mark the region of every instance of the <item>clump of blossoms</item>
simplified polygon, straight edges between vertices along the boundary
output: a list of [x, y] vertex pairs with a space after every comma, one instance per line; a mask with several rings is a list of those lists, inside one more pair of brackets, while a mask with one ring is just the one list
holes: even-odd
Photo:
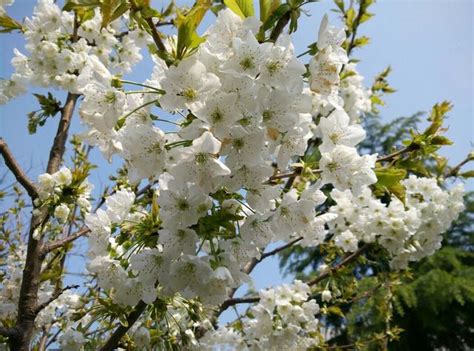
[[310, 286], [297, 280], [291, 285], [285, 284], [276, 288], [259, 291], [260, 302], [249, 309], [246, 317], [241, 319], [234, 326], [224, 327], [208, 332], [200, 342], [198, 349], [203, 350], [211, 349], [215, 345], [225, 348], [236, 350], [306, 350], [318, 346], [320, 333], [319, 320], [315, 317], [320, 309], [315, 300], [309, 300], [310, 292]]
[[85, 213], [91, 211], [90, 196], [93, 187], [83, 175], [77, 173], [73, 174], [70, 169], [63, 167], [53, 174], [45, 173], [38, 176], [38, 185], [39, 195], [34, 204], [35, 208], [34, 212], [39, 213], [42, 208], [51, 208], [54, 216], [60, 224], [66, 222], [71, 212], [76, 206]]
[[336, 245], [340, 247], [346, 252], [356, 252], [359, 242], [370, 243], [376, 241], [388, 250], [392, 258], [391, 265], [398, 269], [405, 268], [410, 261], [417, 261], [424, 257], [431, 255], [441, 247], [442, 235], [464, 209], [463, 198], [464, 190], [461, 183], [448, 191], [440, 188], [437, 184], [435, 179], [427, 178], [419, 178], [413, 175], [402, 182], [406, 189], [405, 204], [393, 195], [388, 205], [373, 196], [369, 188], [365, 188], [360, 194], [356, 195], [348, 191], [333, 190], [331, 196], [338, 204], [330, 208], [331, 213], [337, 214], [336, 218], [328, 223], [331, 232], [335, 234]]
[[27, 85], [43, 87], [57, 87], [76, 94], [81, 93], [87, 84], [91, 82], [110, 84], [113, 74], [122, 74], [130, 71], [133, 66], [142, 59], [140, 48], [150, 37], [139, 30], [130, 31], [120, 38], [115, 37], [127, 25], [120, 21], [115, 21], [104, 29], [101, 25], [102, 19], [101, 13], [97, 10], [92, 18], [82, 23], [78, 29], [74, 29], [74, 14], [63, 10], [52, 0], [39, 0], [31, 18], [26, 18], [23, 28], [24, 32], [26, 55], [15, 49], [15, 57], [11, 60], [15, 71], [9, 79], [0, 82], [0, 103], [5, 103], [12, 98], [25, 92]]
[[[162, 108], [171, 112], [189, 110], [192, 114], [187, 125], [175, 135], [167, 136], [152, 124], [148, 94], [126, 96], [118, 90], [101, 91], [101, 96], [87, 85], [81, 115], [91, 124], [93, 113], [99, 113], [102, 122], [114, 117], [110, 124], [97, 125], [113, 139], [109, 142], [125, 159], [131, 182], [147, 178], [157, 178], [161, 226], [157, 245], [131, 255], [131, 271], [140, 272], [133, 279], [115, 259], [106, 264], [108, 278], [100, 279], [106, 289], [114, 286], [108, 279], [117, 279], [134, 291], [127, 304], [134, 305], [141, 297], [151, 302], [156, 296], [155, 282], [159, 280], [165, 294], [181, 293], [186, 297], [199, 296], [205, 304], [221, 303], [227, 298], [229, 289], [236, 288], [249, 279], [241, 270], [248, 261], [259, 256], [266, 245], [280, 240], [287, 241], [303, 236], [303, 244], [311, 246], [322, 242], [325, 236], [324, 223], [334, 217], [330, 214], [317, 216], [315, 208], [327, 200], [319, 189], [326, 183], [332, 183], [341, 189], [352, 188], [357, 191], [359, 187], [376, 181], [373, 171], [375, 156], [359, 156], [354, 147], [365, 135], [358, 125], [349, 125], [349, 119], [343, 110], [336, 110], [316, 127], [311, 116], [311, 96], [303, 90], [304, 65], [295, 58], [289, 37], [282, 35], [275, 44], [258, 42], [255, 37], [259, 25], [254, 18], [242, 20], [228, 9], [219, 12], [217, 22], [206, 31], [207, 39], [195, 54], [168, 68], [159, 60], [151, 80], [145, 83], [153, 92], [166, 91], [159, 101]], [[301, 193], [294, 189], [281, 196], [282, 185], [267, 184], [272, 175], [287, 168], [291, 159], [304, 154], [308, 140], [313, 137], [315, 128], [323, 135], [323, 148], [333, 159], [321, 161], [323, 181], [309, 186]], [[91, 250], [94, 254], [93, 272], [99, 273], [97, 262], [106, 252], [110, 225], [115, 222], [103, 211], [88, 218], [87, 224], [92, 231]], [[202, 223], [213, 219], [214, 212], [234, 219], [224, 232], [219, 226], [209, 239], [199, 232]], [[334, 28], [324, 26], [321, 33], [337, 52], [341, 52]], [[239, 201], [235, 199], [219, 200], [216, 194], [224, 189], [230, 193], [245, 190]], [[124, 113], [123, 123], [117, 132], [118, 112]], [[126, 293], [126, 288], [114, 293], [115, 297], [124, 303], [117, 295]], [[143, 271], [152, 261], [154, 265], [150, 272]], [[192, 277], [186, 280], [180, 279], [183, 275]], [[102, 239], [95, 238], [99, 231]]]
[[[113, 188], [93, 211], [89, 201], [92, 187], [87, 180], [87, 172], [65, 168], [38, 176], [33, 216], [49, 220], [33, 231], [32, 239], [38, 242], [57, 237], [62, 225], [74, 221], [77, 207], [88, 238], [88, 259], [86, 267], [95, 284], [86, 284], [93, 301], [81, 306], [76, 295], [64, 292], [37, 315], [36, 323], [54, 324], [57, 318], [63, 318], [64, 331], [57, 340], [63, 349], [77, 350], [98, 347], [90, 336], [103, 328], [110, 333], [116, 318], [129, 333], [128, 345], [140, 349], [177, 346], [202, 350], [225, 348], [240, 350], [307, 350], [324, 343], [323, 328], [316, 317], [321, 313], [310, 288], [314, 283], [295, 282], [259, 292], [243, 318], [222, 328], [213, 325], [238, 288], [251, 281], [250, 273], [257, 263], [274, 253], [267, 248], [275, 243], [313, 248], [329, 242], [349, 254], [357, 251], [362, 245], [376, 243], [387, 251], [394, 269], [401, 269], [440, 248], [441, 236], [463, 209], [461, 186], [443, 190], [433, 178], [418, 178], [413, 175], [399, 183], [406, 191], [406, 197], [376, 196], [380, 159], [377, 154], [361, 155], [357, 148], [367, 135], [360, 123], [363, 114], [372, 110], [371, 90], [366, 88], [354, 62], [349, 61], [346, 34], [350, 29], [331, 26], [326, 15], [321, 22], [314, 53], [307, 66], [296, 57], [290, 34], [279, 33], [269, 41], [262, 40], [262, 24], [256, 17], [226, 9], [219, 10], [214, 23], [205, 32], [193, 48], [183, 52], [182, 36], [194, 22], [185, 22], [206, 4], [195, 6], [185, 15], [177, 10], [178, 37], [166, 37], [157, 31], [167, 15], [148, 8], [145, 1], [122, 2], [127, 6], [100, 6], [69, 2], [75, 12], [60, 9], [52, 0], [40, 0], [32, 17], [25, 20], [26, 56], [15, 49], [13, 77], [0, 83], [0, 104], [24, 92], [27, 85], [60, 88], [68, 92], [68, 101], [80, 102], [79, 113], [84, 129], [80, 140], [99, 149], [107, 160], [120, 157], [124, 164]], [[20, 284], [22, 266], [11, 259], [1, 279], [3, 311], [9, 321], [16, 319], [19, 294], [12, 286]], [[140, 49], [155, 43], [159, 53], [153, 56], [153, 73], [142, 84], [121, 79], [141, 60]], [[323, 309], [341, 295], [334, 283], [321, 291]], [[59, 289], [48, 282], [40, 286], [39, 303], [49, 300]], [[337, 269], [325, 265], [320, 278]], [[82, 309], [72, 317], [62, 309]], [[133, 85], [143, 90], [128, 91], [125, 86]], [[417, 144], [404, 151], [419, 150]], [[174, 125], [166, 130], [161, 123]], [[26, 250], [21, 247], [22, 261]], [[42, 236], [50, 230], [54, 235]]]
[[[21, 282], [22, 275], [26, 258], [26, 245], [16, 247], [14, 252], [10, 253], [0, 268], [0, 322], [6, 324], [16, 319]], [[41, 328], [42, 326], [57, 325], [59, 319], [63, 322], [70, 320], [77, 309], [81, 306], [80, 297], [77, 293], [70, 290], [66, 290], [57, 298], [53, 298], [56, 288], [50, 281], [42, 285], [38, 295], [38, 306], [51, 300], [53, 300], [39, 312], [35, 322], [37, 327]]]

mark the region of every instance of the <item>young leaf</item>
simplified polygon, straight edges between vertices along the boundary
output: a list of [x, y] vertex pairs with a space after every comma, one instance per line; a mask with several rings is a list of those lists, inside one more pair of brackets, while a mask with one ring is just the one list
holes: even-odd
[[0, 15], [0, 33], [4, 33], [13, 31], [14, 30], [18, 30], [22, 31], [22, 25], [12, 18], [10, 17], [5, 13], [1, 14]]
[[109, 24], [124, 14], [128, 10], [129, 6], [126, 0], [103, 0], [101, 4], [102, 24], [101, 23], [102, 28], [106, 27]]
[[263, 24], [275, 10], [276, 9], [280, 6], [280, 0], [259, 0], [260, 10], [260, 19]]
[[243, 18], [250, 17], [254, 15], [254, 10], [253, 1], [251, 0], [224, 0], [224, 4], [240, 17]]

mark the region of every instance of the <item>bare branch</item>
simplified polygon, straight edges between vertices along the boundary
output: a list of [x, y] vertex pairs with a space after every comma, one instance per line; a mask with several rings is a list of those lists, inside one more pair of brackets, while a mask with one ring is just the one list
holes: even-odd
[[[318, 276], [318, 277], [307, 283], [310, 287], [311, 286], [315, 285], [330, 275], [352, 262], [356, 259], [364, 252], [368, 249], [369, 245], [365, 245], [359, 249], [355, 252], [345, 257], [341, 262], [334, 266], [326, 270]], [[260, 296], [247, 296], [249, 297], [235, 298], [230, 298], [223, 302], [220, 307], [215, 316], [216, 318], [223, 312], [230, 307], [238, 304], [249, 303], [255, 303], [260, 301]], [[293, 245], [303, 238], [298, 238], [287, 244], [267, 253], [267, 257], [277, 253]], [[258, 261], [252, 265], [247, 266], [254, 268], [259, 261]]]
[[19, 165], [10, 150], [6, 142], [0, 137], [0, 152], [4, 159], [6, 165], [11, 171], [14, 175], [17, 180], [24, 188], [32, 199], [38, 198], [38, 191], [36, 187], [32, 181], [28, 177]]
[[64, 292], [71, 289], [75, 289], [79, 288], [79, 285], [70, 285], [72, 286], [67, 286], [54, 292], [54, 293], [48, 300], [41, 304], [37, 306], [36, 305], [35, 312], [37, 314], [58, 298]]
[[122, 338], [134, 324], [140, 316], [145, 310], [147, 306], [146, 302], [140, 301], [135, 307], [133, 312], [127, 317], [127, 326], [121, 325], [117, 328], [113, 334], [112, 334], [104, 345], [99, 351], [111, 351], [116, 349], [119, 343]]
[[57, 240], [49, 244], [44, 245], [42, 252], [43, 256], [44, 255], [56, 249], [64, 246], [89, 233], [91, 229], [87, 228], [83, 228], [73, 234]]
[[70, 93], [68, 93], [65, 105], [62, 107], [61, 118], [58, 128], [50, 153], [49, 159], [47, 167], [47, 173], [53, 174], [58, 170], [63, 158], [65, 151], [65, 146], [68, 136], [68, 132], [73, 114], [74, 109], [79, 95]]
[[291, 241], [286, 244], [279, 247], [273, 250], [263, 254], [262, 255], [260, 259], [260, 261], [270, 256], [272, 256], [292, 246], [297, 243], [303, 239], [303, 237], [299, 237]]
[[410, 144], [410, 145], [404, 148], [398, 150], [388, 155], [378, 157], [376, 161], [379, 162], [387, 161], [392, 160], [392, 159], [405, 153], [407, 153], [416, 150], [416, 148], [417, 148], [415, 144]]
[[469, 162], [474, 160], [474, 152], [471, 152], [467, 157], [458, 164], [450, 169], [447, 173], [445, 177], [446, 178], [457, 176], [462, 167]]
[[342, 261], [334, 266], [329, 268], [324, 271], [317, 277], [307, 283], [310, 287], [317, 284], [321, 281], [323, 280], [330, 275], [336, 272], [340, 269], [344, 267], [355, 260], [370, 247], [366, 244], [353, 253], [346, 256], [344, 257]]
[[230, 307], [238, 304], [251, 303], [255, 303], [260, 301], [260, 297], [258, 296], [249, 296], [251, 297], [232, 298], [225, 300], [220, 307], [219, 311], [219, 315], [221, 313]]

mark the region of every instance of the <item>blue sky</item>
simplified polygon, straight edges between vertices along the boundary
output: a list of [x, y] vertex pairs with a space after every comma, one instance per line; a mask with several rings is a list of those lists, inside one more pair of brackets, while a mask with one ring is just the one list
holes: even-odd
[[[366, 78], [366, 84], [370, 85], [374, 76], [390, 64], [394, 70], [388, 81], [399, 91], [386, 98], [387, 105], [381, 109], [381, 116], [386, 120], [409, 115], [419, 111], [428, 111], [434, 103], [449, 100], [455, 105], [448, 121], [447, 137], [455, 141], [455, 145], [446, 148], [442, 153], [449, 158], [451, 165], [460, 162], [473, 147], [474, 132], [473, 89], [474, 64], [473, 57], [474, 47], [473, 2], [469, 0], [452, 0], [448, 1], [434, 0], [387, 0], [376, 3], [371, 9], [376, 16], [363, 26], [359, 33], [371, 37], [371, 45], [354, 52], [354, 56], [361, 60], [358, 69]], [[9, 144], [14, 153], [33, 179], [44, 170], [48, 155], [48, 151], [57, 127], [57, 118], [50, 121], [33, 136], [28, 135], [26, 125], [28, 112], [37, 109], [36, 100], [27, 94], [0, 108], [0, 134]], [[328, 12], [332, 23], [338, 24], [336, 14], [329, 11], [334, 7], [330, 0], [319, 3], [312, 3], [304, 7], [312, 16], [302, 16], [299, 25], [299, 31], [293, 36], [297, 54], [304, 52], [308, 44], [316, 40], [317, 32], [322, 16]], [[14, 47], [23, 50], [23, 40], [19, 34], [0, 34], [0, 46], [2, 50], [0, 61], [0, 77], [8, 77], [11, 73], [10, 61]], [[258, 266], [253, 275], [258, 289], [281, 281], [277, 260], [271, 259]], [[108, 165], [96, 151], [92, 156], [94, 162], [100, 164], [102, 171], [93, 175], [92, 181], [100, 190], [107, 181], [107, 174], [116, 169], [118, 164]], [[31, 14], [35, 1], [29, 0], [16, 0], [16, 4], [6, 9], [10, 15], [18, 20]], [[147, 78], [151, 72], [151, 61], [146, 59], [135, 74], [128, 76], [131, 80], [141, 81]], [[80, 131], [77, 115], [71, 128], [73, 132]], [[212, 15], [208, 15], [203, 23], [202, 30], [212, 21]], [[468, 189], [474, 189], [474, 181], [467, 183]], [[65, 95], [53, 91], [59, 98]], [[177, 0], [178, 4], [191, 2]], [[153, 1], [156, 5], [163, 2]]]

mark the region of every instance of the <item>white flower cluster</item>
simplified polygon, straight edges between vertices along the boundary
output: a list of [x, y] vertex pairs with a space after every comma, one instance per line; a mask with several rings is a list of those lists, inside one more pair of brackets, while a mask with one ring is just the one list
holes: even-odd
[[83, 334], [79, 332], [72, 329], [67, 329], [59, 338], [59, 342], [61, 346], [64, 350], [78, 351], [83, 350], [83, 346], [86, 342], [87, 340], [83, 335]]
[[[16, 246], [15, 251], [6, 256], [5, 260], [0, 267], [0, 274], [1, 278], [0, 285], [0, 324], [9, 325], [8, 321], [12, 321], [16, 319], [17, 315], [19, 295], [24, 266], [26, 259], [26, 246], [20, 244]], [[39, 327], [49, 325], [56, 323], [59, 317], [63, 321], [67, 321], [73, 314], [80, 304], [79, 300], [80, 296], [70, 290], [65, 290], [63, 293], [40, 312], [35, 320], [35, 325]], [[56, 289], [55, 285], [48, 282], [40, 285], [38, 296], [38, 305], [50, 301]]]
[[344, 109], [350, 117], [351, 123], [355, 123], [360, 119], [361, 114], [370, 112], [372, 109], [372, 102], [370, 98], [372, 91], [366, 88], [363, 84], [364, 77], [357, 71], [355, 63], [349, 63], [344, 66], [343, 73], [347, 76], [341, 81], [340, 88], [340, 94], [344, 102]]
[[[320, 167], [322, 171], [322, 184], [331, 183], [339, 190], [350, 189], [357, 193], [363, 187], [375, 183], [377, 179], [372, 169], [375, 167], [376, 155], [359, 156], [355, 146], [365, 138], [365, 132], [360, 125], [356, 124], [360, 113], [369, 111], [371, 106], [367, 91], [362, 87], [362, 77], [358, 75], [354, 64], [348, 64], [347, 53], [341, 46], [345, 39], [345, 31], [329, 25], [327, 16], [324, 16], [320, 27], [316, 54], [309, 63], [310, 83], [313, 100], [313, 114], [320, 118], [317, 130], [318, 136], [322, 139]], [[344, 71], [352, 71], [353, 75], [345, 79], [341, 89], [340, 84], [340, 72], [344, 66]]]
[[[81, 184], [74, 184], [74, 190], [72, 191], [64, 191], [72, 186], [73, 176], [70, 170], [63, 166], [61, 169], [53, 174], [45, 173], [38, 176], [38, 182], [39, 198], [35, 200], [35, 211], [39, 211], [39, 207], [51, 205], [55, 206], [54, 213], [54, 217], [61, 223], [66, 222], [71, 210], [74, 206], [78, 206], [83, 212], [90, 212], [91, 205], [89, 200], [93, 185], [89, 183], [86, 178]], [[70, 195], [65, 196], [66, 192]]]
[[438, 186], [435, 179], [412, 176], [401, 182], [406, 189], [406, 199], [404, 205], [397, 197], [392, 197], [388, 205], [373, 197], [369, 188], [365, 188], [359, 195], [355, 195], [348, 191], [333, 190], [331, 196], [338, 204], [330, 208], [331, 213], [337, 214], [337, 218], [329, 222], [330, 231], [335, 233], [335, 243], [345, 251], [352, 252], [356, 250], [359, 242], [370, 243], [376, 241], [388, 250], [393, 257], [391, 263], [393, 267], [398, 269], [403, 268], [411, 261], [417, 261], [432, 254], [441, 247], [442, 235], [450, 226], [464, 208], [463, 199], [464, 190], [462, 184], [456, 186], [449, 191], [445, 191]]
[[73, 93], [81, 93], [85, 86], [91, 81], [111, 80], [110, 70], [120, 74], [129, 71], [142, 57], [139, 52], [140, 48], [137, 44], [143, 44], [149, 36], [137, 30], [132, 31], [119, 39], [116, 35], [120, 33], [121, 21], [115, 21], [104, 29], [101, 25], [102, 18], [98, 10], [93, 18], [82, 23], [78, 30], [74, 29], [74, 13], [62, 11], [53, 0], [39, 0], [32, 17], [25, 19], [23, 26], [28, 56], [15, 49], [15, 56], [12, 60], [15, 72], [10, 79], [0, 81], [0, 103], [5, 103], [12, 98], [25, 92], [27, 84], [45, 87], [57, 87]]
[[[124, 268], [117, 260], [107, 256], [112, 224], [119, 224], [126, 216], [111, 218], [108, 212], [100, 211], [88, 218], [88, 226], [94, 231], [89, 240], [94, 259], [89, 266], [91, 271], [98, 273], [101, 286], [106, 289], [122, 286], [112, 294], [116, 302], [134, 305], [140, 298], [149, 303], [157, 296], [157, 280], [164, 294], [171, 295], [177, 292], [188, 298], [198, 296], [204, 304], [218, 304], [227, 298], [229, 288], [236, 288], [249, 279], [241, 270], [252, 258], [258, 257], [269, 243], [303, 236], [302, 244], [310, 247], [321, 243], [326, 233], [323, 225], [335, 215], [316, 215], [316, 208], [327, 200], [319, 188], [331, 182], [336, 188], [357, 190], [376, 181], [373, 171], [375, 156], [359, 156], [354, 146], [366, 136], [360, 126], [351, 124], [348, 115], [340, 107], [316, 126], [312, 122], [312, 96], [304, 90], [305, 66], [296, 59], [289, 36], [282, 35], [276, 43], [260, 43], [254, 38], [260, 24], [255, 18], [241, 19], [228, 9], [220, 11], [215, 24], [206, 31], [206, 40], [193, 55], [185, 58], [176, 66], [168, 67], [158, 58], [151, 79], [142, 84], [148, 89], [142, 94], [129, 94], [103, 83], [92, 82], [83, 89], [84, 101], [80, 110], [82, 119], [89, 127], [86, 137], [92, 144], [98, 145], [108, 158], [115, 152], [125, 159], [130, 180], [135, 183], [145, 178], [158, 179], [159, 188], [157, 198], [162, 223], [157, 247], [149, 247], [130, 255], [131, 266]], [[307, 141], [314, 136], [315, 129], [322, 140], [322, 180], [301, 192], [293, 189], [283, 194], [283, 186], [266, 183], [276, 170], [285, 171], [293, 157], [303, 155], [307, 147]], [[338, 78], [325, 81], [325, 71], [337, 70], [331, 77], [339, 75], [345, 53], [341, 46], [341, 32], [329, 27], [325, 18], [320, 31], [320, 70], [311, 76], [323, 80], [337, 93]], [[187, 125], [175, 134], [166, 134], [152, 123], [150, 106], [158, 101], [162, 109], [172, 112], [188, 111]], [[210, 238], [198, 228], [201, 220], [211, 219], [216, 212], [234, 218], [226, 228], [217, 228]], [[214, 194], [222, 188], [230, 193], [242, 192], [244, 200], [216, 201]], [[126, 204], [131, 206], [133, 198], [128, 194]]]
[[318, 319], [314, 316], [319, 312], [319, 307], [315, 300], [308, 300], [310, 293], [310, 287], [300, 281], [296, 281], [291, 285], [283, 285], [276, 288], [260, 291], [260, 302], [248, 310], [248, 317], [242, 318], [237, 328], [230, 326], [208, 331], [200, 341], [198, 349], [203, 350], [211, 350], [218, 344], [222, 349], [245, 350], [306, 350], [318, 345], [320, 332]]
[[[97, 275], [97, 280], [99, 287], [111, 291], [111, 296], [116, 303], [124, 305], [134, 305], [142, 299], [146, 302], [151, 303], [156, 297], [156, 289], [150, 292], [139, 282], [137, 278], [130, 277], [125, 267], [121, 265], [120, 259], [116, 260], [110, 256], [109, 245], [119, 258], [124, 253], [124, 249], [115, 243], [114, 239], [111, 235], [115, 226], [127, 219], [133, 220], [134, 216], [130, 212], [135, 200], [135, 194], [127, 189], [122, 189], [117, 191], [106, 199], [107, 210], [99, 209], [94, 213], [87, 214], [85, 218], [85, 222], [91, 232], [89, 234], [89, 254], [91, 259], [87, 264], [88, 271]], [[153, 296], [147, 299], [148, 294]], [[138, 212], [136, 216], [141, 216]]]

